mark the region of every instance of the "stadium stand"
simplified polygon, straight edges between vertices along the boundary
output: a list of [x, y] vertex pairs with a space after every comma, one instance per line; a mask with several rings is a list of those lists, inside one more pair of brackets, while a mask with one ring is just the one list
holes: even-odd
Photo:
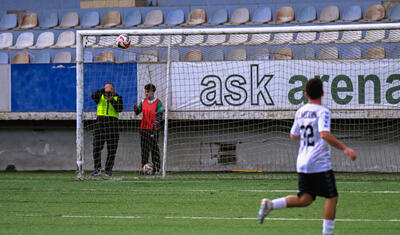
[[360, 40], [361, 40], [362, 36], [362, 31], [344, 31], [341, 39], [336, 41], [336, 43], [351, 43], [356, 42]]
[[47, 48], [53, 46], [55, 41], [55, 37], [53, 32], [49, 32], [45, 31], [47, 32], [42, 32], [38, 37], [35, 45], [33, 46], [27, 47], [30, 49], [42, 49]]
[[139, 61], [142, 62], [157, 62], [158, 60], [158, 51], [156, 50], [146, 50], [144, 51], [140, 54], [140, 56]]
[[98, 12], [96, 11], [90, 11], [83, 14], [80, 26], [76, 26], [75, 28], [79, 29], [95, 27], [99, 25], [100, 23], [100, 16]]
[[215, 46], [223, 43], [226, 42], [226, 35], [222, 34], [219, 35], [217, 34], [213, 35], [208, 35], [206, 40], [205, 42], [200, 44], [202, 46]]
[[193, 49], [195, 50], [191, 50], [187, 52], [184, 56], [184, 61], [188, 62], [192, 62], [201, 61], [203, 60], [203, 58], [201, 50], [197, 49]]
[[51, 48], [63, 48], [72, 47], [75, 45], [76, 41], [75, 32], [73, 31], [63, 31], [58, 37], [57, 41], [55, 45], [50, 47]]
[[332, 43], [339, 40], [339, 32], [337, 31], [334, 31], [330, 32], [323, 32], [319, 33], [319, 38], [311, 43], [315, 44], [325, 44]]
[[238, 48], [229, 52], [228, 57], [227, 55], [227, 60], [230, 61], [243, 61], [247, 60], [247, 51], [243, 48]]
[[80, 21], [79, 20], [79, 16], [77, 12], [67, 12], [67, 13], [63, 15], [62, 20], [59, 26], [53, 28], [58, 29], [65, 29], [72, 28], [78, 26]]
[[96, 26], [96, 28], [108, 28], [115, 27], [121, 24], [121, 15], [119, 11], [108, 11], [103, 18], [102, 23], [101, 25]]
[[8, 58], [8, 53], [4, 52], [0, 52], [0, 64], [6, 64], [10, 63], [8, 61], [9, 56]]
[[164, 38], [161, 43], [158, 44], [158, 46], [163, 47], [167, 47], [171, 42], [171, 45], [176, 45], [181, 44], [183, 40], [183, 36], [181, 35], [173, 35], [170, 37], [164, 37]]
[[358, 59], [362, 57], [362, 52], [360, 47], [358, 46], [351, 46], [347, 51], [346, 49], [346, 53], [343, 54], [342, 58], [345, 59]]
[[384, 59], [386, 56], [386, 52], [384, 47], [382, 46], [376, 46], [372, 47], [367, 51], [366, 56], [367, 59]]
[[185, 26], [189, 27], [196, 26], [203, 24], [207, 22], [207, 15], [205, 10], [203, 9], [195, 9], [191, 11], [188, 17], [188, 19], [186, 23], [179, 25], [181, 26]]
[[14, 28], [14, 30], [25, 30], [34, 28], [38, 26], [38, 17], [36, 13], [28, 13], [30, 14], [25, 14], [22, 18], [22, 19], [21, 23], [19, 27]]
[[129, 9], [129, 10], [126, 14], [123, 20], [121, 27], [134, 27], [140, 25], [142, 22], [142, 17], [139, 9], [135, 8], [131, 9]]
[[204, 60], [207, 61], [223, 61], [224, 59], [224, 53], [223, 49], [219, 47], [220, 48], [215, 48], [204, 54]]
[[284, 48], [278, 48], [273, 54], [273, 59], [276, 60], [291, 60], [293, 57], [293, 53], [291, 48], [287, 47], [282, 47]]
[[47, 29], [56, 27], [58, 24], [58, 16], [57, 12], [46, 12], [44, 13], [39, 15], [39, 28], [43, 29]]
[[315, 20], [316, 20], [317, 14], [316, 8], [314, 6], [310, 5], [303, 7], [298, 14], [297, 13], [296, 20], [292, 22], [294, 23], [301, 24], [311, 22]]
[[366, 31], [365, 37], [361, 40], [357, 42], [361, 43], [373, 43], [381, 41], [385, 39], [385, 30], [368, 30], [370, 31]]
[[99, 63], [114, 63], [115, 61], [115, 55], [114, 51], [106, 50], [103, 51], [102, 50], [98, 56], [97, 55], [96, 62]]
[[203, 35], [189, 35], [185, 37], [184, 42], [179, 45], [182, 46], [193, 46], [198, 45], [204, 42], [205, 40], [205, 36]]
[[12, 57], [12, 62], [10, 63], [15, 64], [29, 64], [30, 62], [30, 55], [27, 51], [24, 51], [20, 52], [14, 55], [13, 59]]
[[333, 46], [334, 47], [326, 47], [322, 48], [318, 56], [318, 59], [325, 60], [329, 60], [338, 59], [339, 57], [339, 52], [337, 47]]
[[84, 54], [84, 62], [87, 63], [93, 63], [93, 53], [90, 51], [85, 51]]
[[162, 24], [163, 24], [164, 19], [163, 18], [163, 12], [160, 10], [150, 10], [152, 11], [148, 12], [145, 18], [145, 20], [143, 24], [138, 25], [138, 27], [153, 27], [158, 26]]
[[385, 10], [383, 6], [379, 4], [376, 4], [369, 7], [368, 8], [365, 14], [365, 15], [364, 19], [358, 21], [361, 22], [373, 22], [382, 20], [385, 16]]
[[315, 32], [301, 32], [297, 34], [297, 36], [295, 40], [290, 43], [294, 44], [306, 44], [311, 43], [311, 42], [316, 40], [317, 33]]
[[277, 33], [273, 35], [275, 36], [274, 37], [272, 41], [268, 42], [268, 44], [276, 45], [280, 45], [292, 42], [293, 40], [293, 33]]
[[51, 57], [49, 52], [47, 51], [41, 51], [35, 55], [32, 56], [31, 64], [47, 64], [51, 63]]
[[160, 26], [164, 26], [171, 27], [179, 25], [184, 23], [185, 19], [184, 13], [182, 9], [175, 9], [168, 12], [166, 18], [165, 23], [160, 25]]
[[269, 53], [270, 55], [268, 48], [253, 47], [255, 48], [250, 48], [248, 54], [249, 60], [269, 60]]
[[5, 49], [11, 47], [13, 44], [13, 34], [10, 32], [4, 32], [0, 34], [0, 49]]
[[22, 32], [18, 37], [14, 46], [9, 47], [8, 49], [23, 49], [27, 48], [31, 46], [33, 46], [34, 40], [34, 36], [33, 32]]
[[249, 39], [249, 35], [247, 34], [232, 34], [227, 41], [227, 42], [221, 44], [221, 45], [232, 46], [242, 44], [248, 41]]
[[[171, 60], [174, 61], [180, 61], [180, 54], [178, 49], [174, 48], [172, 48], [171, 51]], [[161, 50], [161, 52], [160, 50], [158, 54], [159, 60], [159, 61], [164, 62], [168, 61], [167, 60], [168, 54], [168, 50]]]
[[392, 43], [396, 42], [400, 42], [400, 30], [399, 30], [393, 29], [395, 30], [389, 30], [389, 33], [387, 39], [382, 40], [382, 42], [392, 42]]
[[382, 21], [391, 22], [396, 22], [400, 21], [400, 5], [397, 5], [393, 6], [390, 10], [390, 12], [388, 18]]
[[96, 37], [94, 36], [87, 36], [89, 37], [84, 37], [83, 40], [83, 45], [86, 47], [92, 47], [96, 42]]
[[15, 14], [4, 14], [0, 20], [0, 30], [5, 30], [17, 27], [17, 15]]
[[269, 34], [252, 34], [249, 40], [243, 44], [248, 45], [257, 45], [262, 44], [269, 43], [271, 39], [271, 34], [267, 33]]
[[250, 13], [248, 8], [237, 8], [232, 14], [232, 16], [230, 22], [225, 23], [224, 25], [239, 25], [244, 24], [250, 21]]
[[208, 22], [205, 24], [203, 25], [209, 26], [216, 25], [220, 25], [226, 23], [227, 23], [228, 19], [228, 13], [227, 9], [223, 8], [217, 8], [212, 14]]
[[53, 63], [71, 63], [73, 62], [72, 53], [68, 51], [60, 51], [62, 52], [58, 52], [55, 56], [53, 60]]
[[96, 48], [100, 48], [109, 47], [113, 46], [115, 41], [115, 37], [111, 36], [100, 36], [99, 41], [97, 44], [94, 44], [90, 47]]
[[322, 9], [319, 19], [315, 21], [312, 22], [314, 23], [328, 23], [333, 22], [339, 19], [339, 7], [335, 5], [329, 5]]
[[271, 10], [269, 7], [261, 6], [259, 7], [257, 7], [257, 8], [254, 12], [253, 16], [251, 17], [251, 21], [246, 23], [248, 25], [254, 25], [265, 24], [271, 21], [272, 19], [272, 15]]
[[392, 48], [392, 50], [390, 50], [387, 56], [387, 58], [400, 58], [400, 46], [395, 46], [397, 47]]
[[288, 23], [295, 20], [295, 16], [293, 7], [289, 6], [284, 6], [286, 7], [282, 7], [276, 12], [275, 19], [273, 22], [268, 22], [271, 24], [283, 24]]
[[150, 36], [142, 36], [142, 38], [140, 42], [137, 46], [142, 47], [148, 47], [155, 46], [161, 43], [161, 36], [157, 35], [152, 35]]
[[362, 10], [360, 6], [358, 5], [353, 5], [347, 8], [346, 8], [343, 14], [342, 19], [337, 21], [338, 22], [351, 22], [360, 20], [362, 17]]

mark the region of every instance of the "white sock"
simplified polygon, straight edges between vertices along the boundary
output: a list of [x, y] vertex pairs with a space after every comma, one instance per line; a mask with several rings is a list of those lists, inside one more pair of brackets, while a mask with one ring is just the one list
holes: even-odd
[[281, 198], [280, 198], [272, 200], [272, 209], [279, 209], [286, 208], [287, 206], [286, 201], [284, 197], [283, 197]]
[[335, 220], [328, 220], [324, 219], [323, 222], [323, 234], [326, 235], [332, 235], [333, 233]]

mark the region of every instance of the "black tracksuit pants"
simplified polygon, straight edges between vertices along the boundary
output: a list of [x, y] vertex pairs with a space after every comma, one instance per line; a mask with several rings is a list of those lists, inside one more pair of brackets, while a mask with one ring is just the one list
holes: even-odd
[[142, 166], [147, 163], [149, 162], [149, 154], [151, 151], [152, 155], [152, 162], [154, 165], [154, 170], [159, 172], [160, 168], [160, 152], [158, 143], [159, 135], [159, 131], [149, 130], [145, 129], [141, 129], [140, 131], [141, 147]]
[[104, 146], [105, 142], [107, 142], [107, 158], [105, 166], [105, 171], [112, 171], [117, 150], [119, 139], [118, 123], [118, 119], [113, 117], [98, 117], [95, 125], [94, 134], [93, 146], [94, 168], [97, 169], [101, 169], [101, 152]]

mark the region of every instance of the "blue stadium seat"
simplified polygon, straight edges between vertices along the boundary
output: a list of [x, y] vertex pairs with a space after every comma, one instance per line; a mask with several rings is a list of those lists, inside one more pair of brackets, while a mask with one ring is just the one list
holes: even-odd
[[389, 34], [387, 38], [387, 39], [382, 40], [382, 42], [400, 42], [400, 30], [398, 29], [391, 29], [390, 31], [389, 29]]
[[34, 34], [31, 32], [22, 32], [18, 37], [14, 46], [8, 48], [11, 49], [22, 49], [27, 48], [31, 46], [33, 46], [34, 40]]
[[137, 60], [136, 55], [136, 53], [134, 52], [129, 51], [125, 52], [125, 51], [121, 53], [116, 56], [116, 61], [119, 62], [133, 62]]
[[198, 45], [204, 42], [205, 40], [205, 36], [203, 35], [187, 35], [184, 40], [184, 42], [179, 45], [182, 46], [193, 46]]
[[306, 46], [304, 47], [298, 47], [293, 49], [293, 59], [302, 60], [308, 60], [315, 59], [315, 53], [314, 48]]
[[139, 61], [142, 62], [158, 62], [158, 51], [156, 50], [147, 50], [143, 51], [140, 55]]
[[391, 51], [390, 49], [387, 57], [390, 58], [400, 58], [400, 46], [396, 46], [393, 48], [391, 48]]
[[90, 11], [83, 14], [82, 19], [79, 27], [78, 25], [76, 28], [89, 28], [94, 27], [100, 24], [100, 16], [98, 12], [96, 11]]
[[53, 48], [59, 48], [74, 47], [75, 45], [76, 40], [75, 33], [74, 31], [64, 31], [58, 36], [57, 43], [53, 46], [50, 47]]
[[362, 57], [362, 52], [360, 47], [358, 46], [351, 46], [349, 49], [345, 50], [344, 51], [342, 58], [345, 59], [358, 59]]
[[303, 58], [308, 59], [315, 59], [315, 51], [313, 47], [305, 47], [304, 51], [305, 57]]
[[305, 23], [310, 22], [316, 20], [317, 12], [316, 13], [316, 9], [314, 6], [308, 5], [310, 6], [306, 6], [300, 10], [301, 11], [297, 14], [296, 19], [297, 20], [292, 23]]
[[159, 26], [175, 26], [184, 23], [185, 19], [184, 18], [184, 13], [182, 9], [175, 9], [168, 12], [166, 18], [165, 23]]
[[38, 37], [35, 45], [34, 46], [30, 46], [29, 49], [42, 49], [47, 48], [54, 45], [55, 38], [53, 32], [42, 32]]
[[249, 25], [252, 25], [265, 24], [271, 21], [272, 20], [272, 16], [271, 9], [268, 7], [259, 7], [255, 10], [250, 22], [246, 23]]
[[58, 52], [55, 56], [53, 60], [53, 63], [71, 63], [73, 62], [72, 57], [72, 56], [71, 52], [67, 51], [60, 51], [62, 52]]
[[207, 23], [204, 25], [218, 25], [226, 23], [228, 20], [228, 13], [227, 9], [223, 8], [218, 8], [218, 9], [214, 11], [211, 17]]
[[336, 41], [336, 43], [352, 43], [360, 41], [362, 37], [362, 31], [344, 31], [341, 39]]
[[79, 25], [79, 16], [77, 12], [67, 12], [67, 13], [63, 15], [62, 20], [59, 26], [55, 27], [57, 29], [65, 29], [75, 27]]
[[224, 45], [231, 46], [235, 45], [239, 45], [244, 43], [248, 41], [249, 39], [249, 35], [247, 34], [231, 34], [227, 42], [221, 44]]
[[319, 19], [315, 21], [312, 22], [314, 23], [329, 23], [334, 21], [339, 20], [339, 10], [338, 6], [334, 5], [330, 5], [325, 7], [321, 11]]
[[0, 20], [0, 30], [5, 30], [9, 29], [14, 28], [17, 26], [17, 15], [15, 14], [4, 14]]
[[362, 10], [360, 6], [358, 5], [353, 5], [349, 7], [346, 7], [343, 14], [342, 19], [337, 22], [351, 22], [360, 20], [362, 17]]
[[224, 52], [222, 48], [214, 48], [206, 52], [203, 59], [206, 61], [223, 61], [224, 59]]
[[47, 51], [42, 51], [36, 55], [32, 56], [32, 61], [30, 62], [35, 64], [42, 63], [47, 63], [45, 64], [51, 63], [51, 59], [50, 59], [51, 57], [49, 52]]
[[84, 54], [84, 62], [87, 63], [93, 63], [93, 53], [90, 51], [85, 51]]
[[46, 10], [46, 12], [40, 15], [39, 16], [39, 27], [43, 29], [46, 29], [56, 27], [58, 24], [58, 16], [56, 12], [47, 12]]
[[388, 19], [384, 20], [386, 21], [393, 22], [400, 21], [400, 4], [395, 6], [394, 6], [390, 9], [390, 13]]
[[143, 24], [138, 25], [138, 27], [152, 27], [160, 25], [164, 22], [163, 12], [162, 11], [157, 9], [158, 10], [152, 10], [146, 14], [145, 20]]
[[243, 44], [247, 45], [258, 45], [262, 44], [269, 43], [271, 39], [271, 35], [270, 33], [267, 33], [263, 34], [253, 34], [249, 35], [251, 36], [249, 40]]
[[367, 30], [365, 36], [362, 40], [358, 41], [360, 43], [373, 43], [381, 41], [385, 39], [385, 30]]
[[13, 34], [10, 32], [4, 32], [0, 34], [0, 49], [5, 49], [11, 47], [13, 43]]
[[139, 9], [135, 8], [134, 8], [130, 10], [126, 13], [126, 14], [123, 20], [122, 28], [123, 27], [131, 27], [139, 25], [142, 23], [142, 19], [141, 14]]
[[[180, 54], [178, 49], [176, 48], [171, 48], [171, 60], [174, 61], [180, 61]], [[160, 50], [159, 53], [159, 61], [164, 62], [168, 61], [167, 60], [168, 54], [168, 50]]]
[[7, 52], [0, 52], [0, 64], [8, 64], [8, 57], [9, 59], [8, 54]]
[[232, 14], [232, 16], [230, 22], [225, 23], [225, 25], [239, 25], [244, 24], [250, 21], [250, 13], [248, 8], [237, 8]]
[[316, 40], [316, 37], [317, 33], [315, 32], [299, 32], [297, 35], [296, 40], [293, 41], [292, 44], [307, 44], [311, 42]]
[[264, 48], [257, 47], [249, 49], [249, 60], [269, 60], [269, 53], [270, 55], [268, 48]]

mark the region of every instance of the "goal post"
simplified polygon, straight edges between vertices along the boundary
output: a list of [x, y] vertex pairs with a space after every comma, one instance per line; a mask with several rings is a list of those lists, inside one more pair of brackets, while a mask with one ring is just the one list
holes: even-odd
[[[399, 100], [400, 94], [400, 56], [395, 55], [399, 42], [389, 41], [391, 31], [400, 30], [400, 23], [380, 23], [376, 24], [360, 24], [293, 26], [141, 29], [78, 30], [76, 34], [77, 121], [76, 146], [78, 179], [83, 179], [83, 170], [93, 168], [84, 162], [93, 158], [90, 135], [93, 131], [96, 115], [88, 93], [101, 88], [110, 75], [111, 81], [120, 75], [126, 79], [118, 85], [117, 93], [122, 90], [126, 109], [120, 115], [120, 135], [116, 161], [125, 160], [117, 169], [124, 171], [140, 171], [140, 146], [138, 137], [140, 117], [136, 116], [130, 106], [144, 98], [144, 85], [149, 82], [156, 83], [156, 97], [161, 97], [164, 108], [164, 124], [160, 133], [161, 170], [164, 178], [168, 172], [226, 172], [238, 171], [259, 172], [293, 172], [298, 143], [288, 142], [287, 137], [295, 110], [305, 103], [301, 85], [309, 78], [317, 76], [323, 80], [327, 96], [323, 102], [332, 112], [332, 131], [337, 133], [339, 138], [356, 145], [356, 150], [367, 148], [357, 163], [350, 163], [346, 160], [335, 160], [334, 166], [340, 171], [351, 172], [400, 172], [399, 159], [394, 155], [399, 152], [400, 118]], [[115, 49], [113, 41], [119, 34], [127, 34], [132, 40], [131, 48], [125, 50]], [[112, 52], [113, 60], [99, 61], [106, 63], [85, 62], [86, 50], [94, 57], [107, 50]], [[354, 44], [360, 56], [352, 57], [339, 55], [351, 53]], [[244, 58], [242, 54], [235, 55], [235, 49], [244, 49], [248, 53]], [[270, 55], [265, 57], [255, 55], [261, 48]], [[371, 144], [378, 144], [380, 150], [368, 150]], [[340, 155], [337, 151], [333, 149], [333, 155]], [[375, 38], [383, 33], [383, 39]], [[103, 149], [103, 161], [107, 157]], [[378, 34], [369, 39], [369, 34]], [[113, 56], [124, 58], [118, 61]], [[222, 57], [216, 54], [222, 50]], [[89, 102], [92, 108], [86, 108]], [[196, 41], [201, 36], [201, 42]]]

